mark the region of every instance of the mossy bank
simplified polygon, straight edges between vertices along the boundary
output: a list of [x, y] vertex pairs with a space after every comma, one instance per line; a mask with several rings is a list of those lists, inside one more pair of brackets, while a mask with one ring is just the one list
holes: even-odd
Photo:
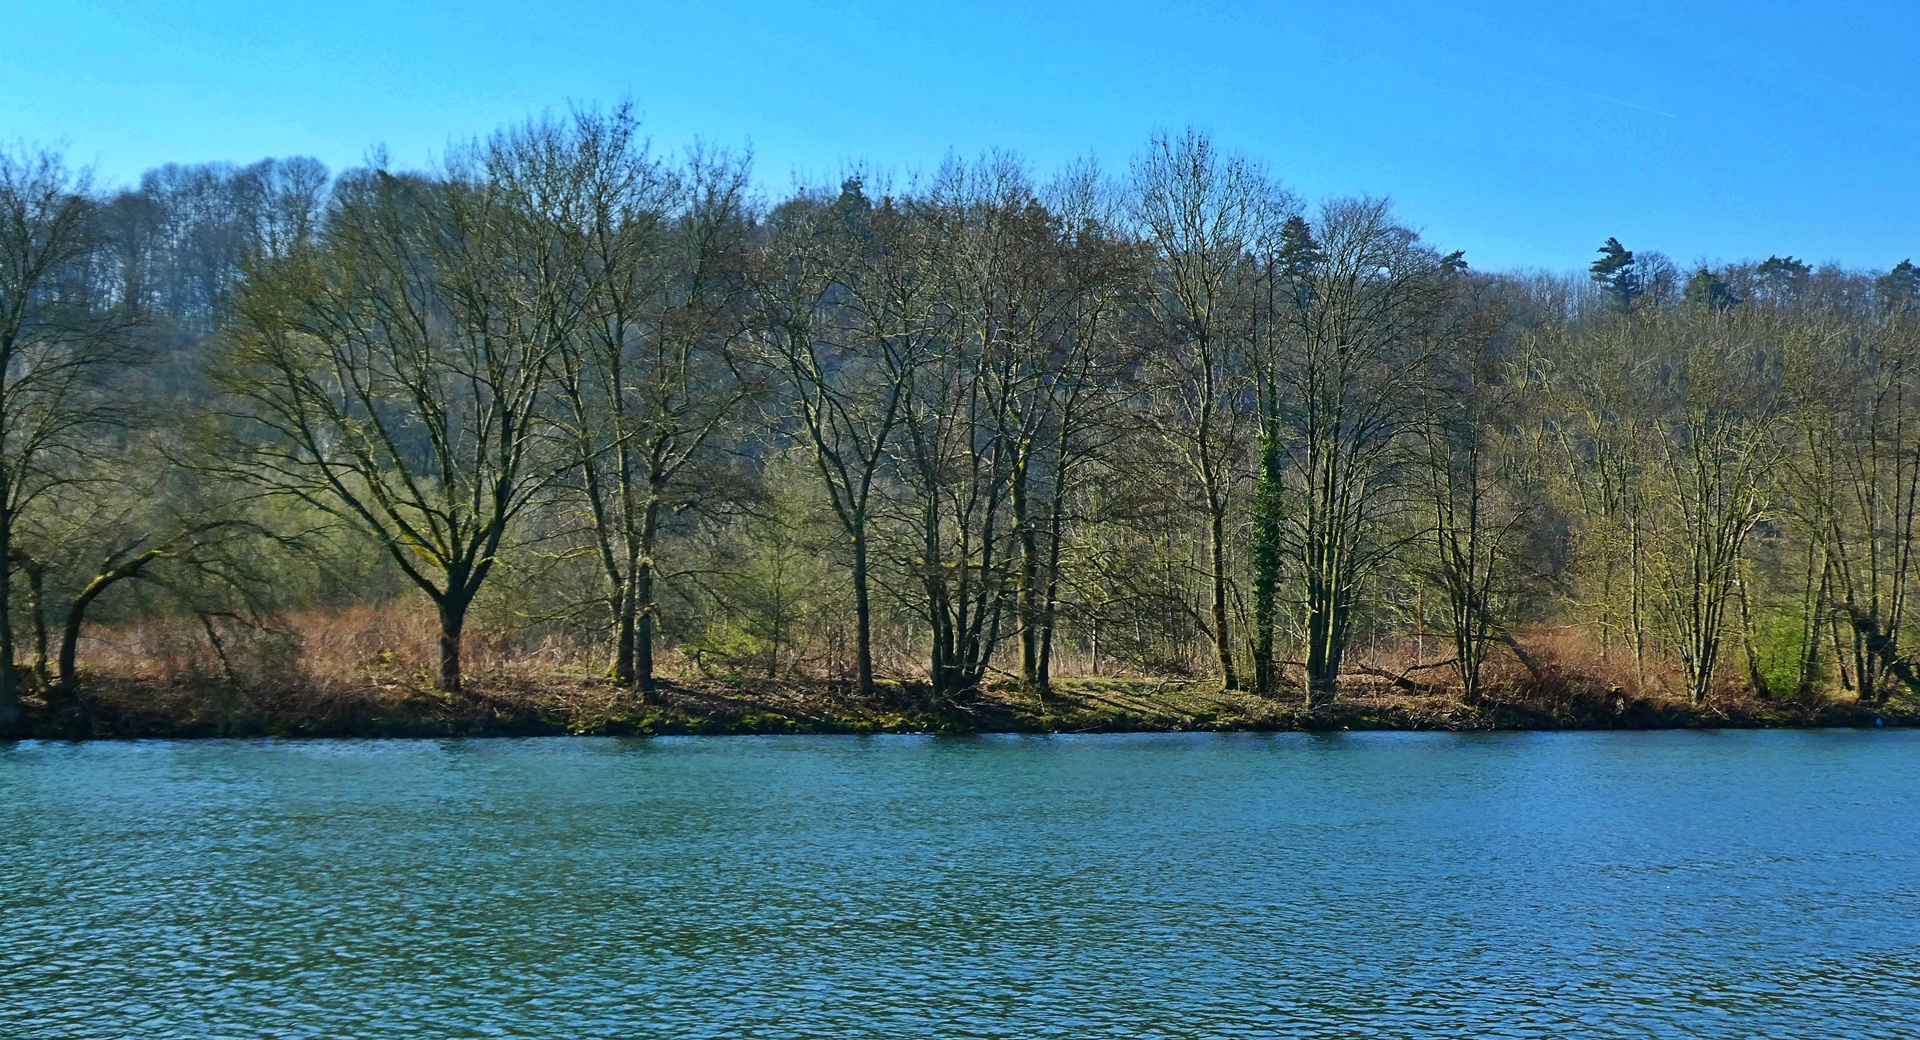
[[992, 685], [967, 699], [937, 700], [923, 684], [889, 681], [863, 696], [844, 683], [720, 681], [663, 684], [649, 696], [597, 679], [476, 681], [460, 694], [442, 694], [423, 682], [244, 690], [222, 685], [108, 677], [92, 683], [80, 698], [60, 704], [28, 699], [23, 736], [57, 739], [280, 737], [386, 737], [840, 733], [1024, 733], [1339, 730], [1438, 730], [1442, 731], [1907, 726], [1920, 723], [1920, 711], [1904, 700], [1870, 706], [1851, 699], [1813, 697], [1777, 701], [1734, 692], [1694, 705], [1672, 698], [1635, 696], [1618, 690], [1496, 691], [1472, 704], [1449, 691], [1417, 692], [1374, 683], [1345, 690], [1329, 711], [1311, 714], [1293, 692], [1272, 699], [1221, 689], [1215, 681], [1086, 679], [1058, 681], [1045, 697], [1012, 685]]

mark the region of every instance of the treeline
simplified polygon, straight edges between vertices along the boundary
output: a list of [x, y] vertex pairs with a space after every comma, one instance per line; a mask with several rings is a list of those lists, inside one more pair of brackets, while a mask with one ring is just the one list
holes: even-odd
[[612, 680], [648, 691], [662, 673], [920, 679], [950, 698], [1003, 678], [1044, 693], [1054, 674], [1213, 675], [1230, 687], [1327, 706], [1355, 668], [1452, 683], [1470, 701], [1499, 681], [1546, 681], [1575, 669], [1700, 700], [1731, 684], [1776, 698], [1849, 690], [1871, 703], [1918, 681], [1905, 654], [1920, 484], [1920, 274], [1814, 268], [1792, 257], [1690, 271], [1608, 240], [1585, 278], [1484, 273], [1426, 243], [1374, 197], [1305, 204], [1254, 163], [1194, 133], [1158, 136], [1119, 177], [1085, 164], [1039, 184], [1016, 158], [995, 154], [896, 184], [872, 175], [763, 200], [743, 157], [709, 149], [654, 155], [625, 110], [534, 121], [459, 150], [429, 173], [371, 165], [335, 177], [311, 159], [156, 169], [131, 191], [101, 192], [50, 152], [4, 152], [0, 176], [0, 725], [14, 725], [22, 697], [77, 698], [91, 633], [164, 623], [193, 633], [225, 668], [264, 639], [297, 668], [299, 617], [397, 601], [437, 616], [437, 686], [458, 692], [470, 617], [524, 652], [561, 645], [592, 653]]

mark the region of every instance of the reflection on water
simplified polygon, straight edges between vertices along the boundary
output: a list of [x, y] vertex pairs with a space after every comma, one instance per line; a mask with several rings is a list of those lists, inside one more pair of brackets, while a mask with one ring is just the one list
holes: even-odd
[[1920, 1035], [1920, 733], [1629, 734], [766, 738], [408, 742], [41, 744], [0, 747], [0, 1035], [11, 1037], [632, 1037], [1881, 1036]]

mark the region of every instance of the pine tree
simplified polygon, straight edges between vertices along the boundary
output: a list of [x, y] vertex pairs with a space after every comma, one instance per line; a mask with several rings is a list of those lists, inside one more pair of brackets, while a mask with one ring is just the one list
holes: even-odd
[[1597, 250], [1601, 257], [1590, 265], [1590, 274], [1593, 281], [1601, 286], [1624, 308], [1644, 292], [1644, 285], [1633, 252], [1625, 248], [1617, 238], [1611, 237]]
[[1742, 302], [1741, 297], [1734, 293], [1728, 284], [1703, 267], [1692, 276], [1683, 293], [1687, 303], [1717, 311], [1723, 311]]
[[1281, 229], [1281, 244], [1277, 256], [1280, 276], [1295, 286], [1305, 289], [1310, 287], [1312, 274], [1316, 266], [1324, 259], [1324, 255], [1307, 221], [1298, 214], [1286, 219]]
[[1905, 313], [1913, 309], [1920, 294], [1920, 269], [1916, 269], [1911, 259], [1905, 259], [1874, 283], [1876, 295], [1884, 308], [1893, 313]]
[[1781, 303], [1791, 303], [1796, 301], [1812, 270], [1809, 265], [1791, 256], [1783, 257], [1772, 255], [1755, 269], [1755, 283], [1760, 295], [1770, 302]]

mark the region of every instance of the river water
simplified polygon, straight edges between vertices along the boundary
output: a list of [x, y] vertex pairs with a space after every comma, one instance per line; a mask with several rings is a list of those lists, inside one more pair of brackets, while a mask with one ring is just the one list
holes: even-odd
[[711, 738], [47, 744], [0, 745], [0, 1037], [59, 1037], [1737, 1037], [1920, 1036], [1920, 732], [1815, 732]]

